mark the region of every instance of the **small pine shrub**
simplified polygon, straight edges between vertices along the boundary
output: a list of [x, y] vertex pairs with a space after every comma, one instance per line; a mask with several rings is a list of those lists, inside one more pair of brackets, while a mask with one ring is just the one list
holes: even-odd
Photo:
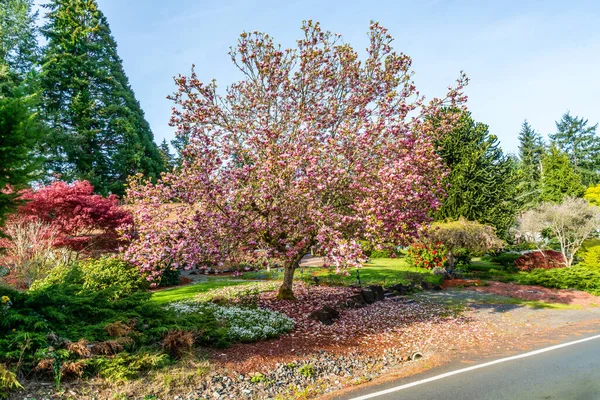
[[413, 243], [408, 249], [407, 258], [409, 262], [412, 265], [419, 268], [432, 269], [436, 267], [444, 267], [447, 261], [447, 247], [440, 243]]
[[83, 279], [82, 286], [84, 290], [96, 291], [109, 289], [113, 290], [115, 297], [122, 297], [129, 294], [147, 289], [149, 285], [147, 281], [141, 275], [139, 269], [123, 260], [113, 256], [104, 256], [98, 259], [92, 259], [80, 262], [79, 265], [81, 269]]
[[535, 251], [524, 254], [517, 258], [514, 262], [514, 266], [521, 271], [531, 271], [535, 269], [548, 269], [561, 268], [565, 266], [563, 254], [553, 250], [544, 250], [542, 251]]
[[46, 278], [35, 282], [31, 287], [32, 290], [37, 290], [54, 285], [59, 285], [66, 282], [70, 282], [80, 285], [83, 291], [95, 292], [104, 291], [111, 292], [112, 299], [117, 299], [136, 292], [146, 290], [149, 286], [148, 282], [142, 277], [138, 269], [125, 261], [113, 256], [105, 256], [98, 259], [92, 259], [80, 261], [63, 266], [55, 267]]
[[298, 368], [298, 373], [303, 376], [307, 378], [310, 378], [314, 376], [316, 372], [314, 366], [311, 364], [305, 364]]
[[538, 269], [534, 270], [528, 274], [525, 274], [519, 277], [519, 284], [538, 285], [550, 288], [565, 289], [573, 289], [582, 290], [600, 297], [600, 271], [597, 269], [591, 269], [581, 266], [575, 266], [568, 268], [560, 268], [547, 270], [543, 269]]

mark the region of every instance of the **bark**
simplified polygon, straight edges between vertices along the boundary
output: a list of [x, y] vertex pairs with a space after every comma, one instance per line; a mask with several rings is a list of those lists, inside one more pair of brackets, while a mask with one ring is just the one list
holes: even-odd
[[298, 266], [300, 261], [306, 252], [301, 252], [296, 258], [288, 263], [284, 267], [284, 275], [283, 282], [280, 288], [278, 293], [277, 298], [281, 300], [296, 300], [293, 291], [293, 276], [295, 271]]
[[295, 296], [294, 296], [292, 287], [293, 283], [293, 277], [296, 267], [294, 264], [289, 264], [284, 267], [284, 275], [283, 282], [280, 288], [278, 293], [277, 298], [281, 300], [295, 300]]

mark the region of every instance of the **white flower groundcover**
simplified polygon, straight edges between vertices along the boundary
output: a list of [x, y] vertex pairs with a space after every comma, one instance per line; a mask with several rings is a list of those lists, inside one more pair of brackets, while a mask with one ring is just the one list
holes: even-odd
[[213, 313], [217, 319], [226, 323], [229, 329], [227, 338], [233, 342], [250, 342], [277, 337], [284, 333], [291, 331], [294, 327], [294, 321], [282, 313], [258, 308], [246, 308], [234, 306], [223, 306], [211, 303], [203, 303], [186, 301], [171, 303], [167, 307], [180, 314], [193, 313]]

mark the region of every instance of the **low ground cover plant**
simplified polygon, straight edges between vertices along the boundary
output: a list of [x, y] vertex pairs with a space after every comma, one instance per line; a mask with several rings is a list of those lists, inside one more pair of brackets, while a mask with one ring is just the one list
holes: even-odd
[[527, 274], [519, 275], [518, 282], [522, 284], [533, 285], [538, 285], [550, 288], [565, 289], [573, 289], [582, 290], [600, 297], [600, 271], [577, 265], [569, 268], [543, 269], [536, 269]]
[[168, 308], [182, 315], [211, 313], [221, 322], [227, 324], [228, 330], [226, 337], [232, 342], [250, 342], [277, 337], [292, 330], [294, 326], [293, 320], [281, 313], [264, 309], [233, 306], [224, 306], [212, 303], [193, 301], [179, 302], [170, 304]]
[[165, 307], [158, 302], [150, 301], [152, 294], [141, 290], [137, 283], [131, 283], [127, 277], [130, 266], [119, 259], [104, 258], [75, 264], [50, 276], [29, 291], [20, 292], [5, 286], [0, 287], [0, 358], [0, 364], [18, 379], [35, 376], [52, 379], [57, 387], [63, 379], [96, 376], [116, 382], [132, 379], [141, 373], [167, 365], [173, 360], [191, 351], [194, 345], [224, 347], [233, 342], [248, 342], [275, 337], [294, 328], [294, 322], [282, 314], [256, 308], [230, 307], [209, 303], [196, 303], [196, 309], [191, 312], [183, 312], [175, 306]]

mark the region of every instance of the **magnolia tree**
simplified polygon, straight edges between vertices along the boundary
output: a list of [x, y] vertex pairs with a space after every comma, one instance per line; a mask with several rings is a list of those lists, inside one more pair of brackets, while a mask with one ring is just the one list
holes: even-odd
[[176, 105], [171, 121], [179, 136], [189, 138], [181, 168], [164, 176], [155, 184], [135, 180], [129, 185], [128, 198], [134, 203], [135, 235], [125, 254], [154, 281], [167, 268], [189, 268], [264, 255], [281, 260], [285, 276], [278, 297], [286, 299], [293, 298], [292, 283], [294, 269], [313, 244], [324, 251], [328, 265], [337, 269], [359, 265], [364, 260], [358, 239], [378, 244], [406, 242], [428, 223], [430, 211], [439, 207], [444, 188], [441, 181], [445, 171], [433, 144], [437, 137], [452, 128], [454, 120], [441, 110], [446, 106], [461, 107], [465, 99], [461, 91], [467, 79], [462, 75], [446, 97], [425, 102], [412, 81], [411, 58], [391, 49], [392, 38], [379, 24], [371, 24], [366, 59], [361, 62], [356, 51], [339, 36], [322, 30], [319, 24], [308, 21], [303, 24], [303, 35], [294, 49], [283, 49], [264, 33], [242, 33], [237, 46], [230, 51], [231, 59], [243, 75], [243, 80], [229, 86], [224, 95], [218, 94], [216, 82], [202, 83], [194, 73], [176, 78], [179, 89], [172, 97]]
[[519, 233], [527, 240], [532, 241], [539, 245], [545, 236], [554, 238], [559, 242], [561, 252], [564, 258], [564, 263], [567, 268], [572, 265], [574, 256], [585, 240], [592, 236], [600, 227], [600, 208], [589, 204], [586, 200], [579, 198], [566, 198], [561, 204], [549, 203], [543, 203], [537, 208], [526, 211], [519, 219]]

